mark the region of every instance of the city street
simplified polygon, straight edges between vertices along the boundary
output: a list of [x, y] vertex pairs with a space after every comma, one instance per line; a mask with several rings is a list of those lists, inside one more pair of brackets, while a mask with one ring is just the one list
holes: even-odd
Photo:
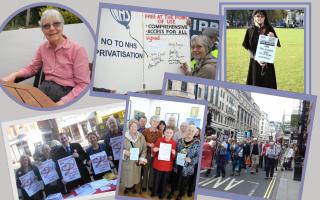
[[259, 172], [254, 174], [250, 174], [250, 169], [247, 174], [245, 169], [241, 170], [240, 176], [230, 176], [232, 169], [229, 163], [226, 170], [227, 172], [225, 178], [220, 177], [214, 178], [216, 171], [215, 167], [208, 178], [205, 175], [206, 170], [202, 170], [200, 173], [199, 186], [208, 189], [214, 189], [222, 191], [252, 196], [262, 197], [267, 199], [296, 200], [298, 199], [300, 181], [293, 181], [293, 171], [281, 171], [279, 166], [277, 171], [275, 171], [273, 179], [265, 179], [265, 171], [259, 167]]

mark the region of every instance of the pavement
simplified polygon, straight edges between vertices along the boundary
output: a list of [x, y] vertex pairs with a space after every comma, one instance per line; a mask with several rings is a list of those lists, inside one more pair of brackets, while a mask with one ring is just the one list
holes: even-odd
[[282, 171], [282, 172], [278, 177], [278, 181], [275, 186], [276, 190], [273, 195], [272, 198], [272, 199], [281, 200], [298, 200], [299, 196], [300, 186], [301, 181], [294, 181], [293, 179], [294, 171]]
[[246, 195], [251, 196], [262, 197], [266, 199], [287, 200], [298, 200], [298, 196], [301, 182], [293, 180], [293, 171], [281, 171], [279, 166], [277, 171], [275, 171], [273, 178], [265, 179], [265, 171], [260, 167], [258, 173], [250, 174], [250, 169], [246, 170], [242, 168], [240, 176], [229, 176], [232, 172], [232, 168], [230, 162], [226, 168], [226, 175], [224, 178], [220, 177], [214, 178], [216, 171], [214, 167], [210, 174], [208, 178], [205, 175], [206, 170], [202, 170], [200, 173], [199, 186], [203, 188], [209, 189], [213, 189], [221, 191], [234, 193]]

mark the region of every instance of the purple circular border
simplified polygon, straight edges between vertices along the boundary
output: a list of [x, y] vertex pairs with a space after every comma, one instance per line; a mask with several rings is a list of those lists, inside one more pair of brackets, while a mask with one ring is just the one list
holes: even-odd
[[[95, 33], [93, 29], [89, 23], [83, 16], [73, 9], [67, 6], [58, 3], [46, 2], [39, 2], [41, 3], [36, 3], [30, 4], [21, 8], [20, 8], [12, 13], [9, 17], [7, 17], [1, 25], [0, 28], [0, 33], [2, 32], [4, 28], [11, 19], [18, 14], [26, 9], [41, 6], [53, 6], [65, 9], [74, 14], [79, 18], [82, 20], [82, 21], [86, 26], [91, 34], [94, 41], [95, 43]], [[23, 106], [33, 110], [46, 111], [51, 111], [61, 109], [66, 107], [74, 103], [84, 96], [85, 93], [91, 88], [93, 83], [93, 79], [91, 77], [90, 82], [86, 88], [73, 100], [61, 106], [46, 107], [44, 108], [32, 106], [25, 103], [19, 101], [10, 93], [4, 88], [2, 84], [0, 84], [0, 86], [2, 89], [7, 95], [9, 97], [14, 101], [19, 104]]]

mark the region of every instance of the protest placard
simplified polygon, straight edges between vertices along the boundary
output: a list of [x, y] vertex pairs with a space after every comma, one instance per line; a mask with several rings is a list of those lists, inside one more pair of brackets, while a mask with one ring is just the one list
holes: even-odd
[[55, 181], [59, 179], [59, 177], [55, 167], [55, 164], [52, 159], [50, 159], [41, 163], [40, 167], [39, 165], [38, 167], [41, 177], [45, 185], [46, 185]]
[[110, 138], [110, 146], [111, 146], [114, 159], [115, 160], [119, 160], [120, 158], [121, 144], [122, 140], [122, 136], [118, 136], [116, 137]]
[[92, 165], [94, 172], [95, 175], [111, 170], [107, 155], [105, 151], [103, 151], [92, 155], [90, 155], [90, 160], [92, 161]]
[[45, 200], [63, 200], [64, 199], [61, 193], [54, 193], [56, 194], [51, 194], [48, 196], [47, 196]]
[[33, 196], [36, 193], [42, 189], [42, 185], [40, 181], [38, 181], [34, 173], [35, 172], [31, 170], [24, 175], [19, 177], [19, 179], [21, 183], [21, 187], [25, 190], [29, 197]]
[[81, 176], [76, 162], [74, 157], [71, 155], [58, 160], [59, 167], [64, 180], [64, 181], [68, 182], [81, 178]]
[[276, 47], [278, 42], [278, 38], [274, 37], [264, 36], [266, 35], [260, 35], [259, 38], [258, 44], [255, 57], [255, 60], [262, 62], [269, 63], [274, 63], [274, 60], [276, 51]]

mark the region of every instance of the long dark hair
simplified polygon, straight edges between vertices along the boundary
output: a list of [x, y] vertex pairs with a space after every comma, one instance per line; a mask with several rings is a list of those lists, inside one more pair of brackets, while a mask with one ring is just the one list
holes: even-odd
[[267, 13], [265, 10], [254, 10], [252, 14], [252, 23], [254, 27], [255, 24], [254, 17], [256, 14], [260, 14], [264, 16], [265, 17], [264, 24], [267, 28], [267, 26], [271, 27], [271, 23], [270, 25], [268, 18]]
[[164, 131], [166, 129], [166, 125], [165, 121], [161, 120], [159, 123], [158, 127], [157, 127], [160, 131], [160, 125], [163, 124], [165, 126]]

